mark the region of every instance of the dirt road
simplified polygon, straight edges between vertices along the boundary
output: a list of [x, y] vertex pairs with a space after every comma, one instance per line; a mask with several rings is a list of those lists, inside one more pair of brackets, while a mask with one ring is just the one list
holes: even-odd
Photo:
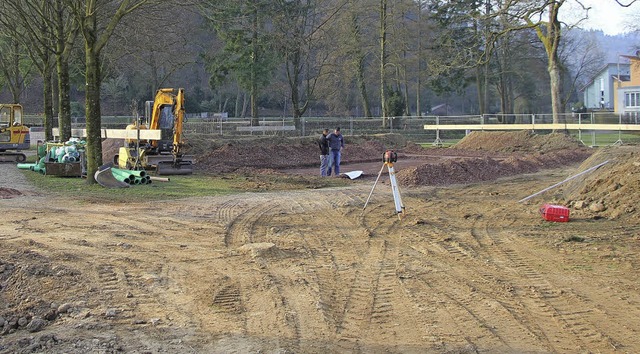
[[640, 263], [640, 226], [617, 220], [578, 217], [567, 223], [545, 223], [536, 210], [553, 192], [524, 205], [516, 201], [570, 175], [573, 169], [562, 169], [469, 185], [402, 189], [407, 215], [402, 221], [396, 216], [389, 185], [379, 183], [365, 212], [361, 211], [372, 184], [367, 180], [347, 188], [267, 193], [245, 193], [231, 196], [184, 199], [164, 205], [143, 202], [102, 204], [38, 197], [19, 197], [0, 201], [0, 210], [5, 220], [0, 225], [0, 353], [19, 352], [240, 353], [253, 352], [276, 353], [390, 353], [619, 352], [640, 352], [640, 285], [637, 274]]

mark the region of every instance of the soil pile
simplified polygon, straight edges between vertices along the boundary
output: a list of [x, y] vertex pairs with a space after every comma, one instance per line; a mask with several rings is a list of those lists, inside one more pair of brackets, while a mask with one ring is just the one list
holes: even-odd
[[102, 142], [102, 160], [105, 164], [113, 161], [114, 156], [119, 152], [120, 147], [124, 146], [123, 139], [104, 139]]
[[502, 156], [509, 151], [509, 157], [492, 158], [488, 156], [476, 159], [465, 159], [459, 158], [436, 164], [427, 164], [399, 171], [397, 175], [399, 183], [406, 186], [433, 185], [480, 182], [518, 174], [535, 172], [542, 169], [559, 167], [583, 161], [593, 154], [591, 150], [583, 146], [577, 141], [563, 134], [538, 135], [524, 131], [516, 132], [472, 132], [452, 148], [462, 150], [481, 150]]
[[556, 133], [541, 135], [536, 134], [530, 131], [502, 131], [490, 132], [474, 131], [468, 135], [451, 148], [453, 149], [474, 150], [479, 150], [491, 152], [524, 153], [544, 153], [561, 150], [584, 148], [580, 142], [565, 134], [561, 133]]
[[[319, 149], [316, 137], [290, 138], [275, 136], [217, 140], [205, 135], [195, 135], [191, 134], [186, 145], [185, 152], [195, 156], [195, 170], [207, 173], [218, 173], [245, 172], [249, 169], [263, 170], [286, 169], [284, 168], [315, 166], [319, 164]], [[384, 134], [369, 136], [345, 136], [345, 148], [342, 154], [342, 163], [381, 161], [383, 152], [390, 148], [399, 151], [415, 152], [423, 150], [419, 145], [409, 142], [399, 134]], [[104, 163], [112, 161], [122, 143], [122, 139], [105, 139], [102, 144], [103, 158]]]
[[[246, 171], [247, 168], [258, 169], [282, 169], [294, 167], [305, 167], [319, 165], [319, 149], [316, 137], [292, 138], [270, 137], [236, 140], [226, 140], [216, 146], [214, 142], [200, 141], [195, 146], [192, 139], [192, 152], [196, 157], [196, 169], [209, 173], [222, 173]], [[400, 151], [407, 149], [414, 151], [421, 148], [417, 145], [406, 141], [402, 136], [395, 134], [387, 134], [366, 137], [352, 136], [345, 137], [345, 147], [342, 154], [342, 163], [382, 161], [382, 153], [388, 149], [393, 149]]]
[[638, 219], [640, 215], [637, 205], [640, 197], [640, 147], [634, 146], [615, 147], [603, 148], [581, 164], [579, 171], [584, 171], [608, 160], [608, 163], [594, 171], [567, 183], [563, 191], [564, 199], [562, 203], [572, 208], [574, 215], [584, 217], [604, 217], [612, 219], [627, 217]]

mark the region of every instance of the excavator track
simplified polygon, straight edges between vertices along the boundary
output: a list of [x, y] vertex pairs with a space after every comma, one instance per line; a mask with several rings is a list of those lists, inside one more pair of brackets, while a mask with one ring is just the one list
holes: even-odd
[[0, 162], [7, 163], [20, 163], [25, 162], [27, 158], [26, 154], [19, 152], [0, 152]]

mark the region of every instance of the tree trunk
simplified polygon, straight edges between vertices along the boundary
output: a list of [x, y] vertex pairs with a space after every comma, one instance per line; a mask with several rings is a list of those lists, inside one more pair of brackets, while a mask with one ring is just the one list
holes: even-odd
[[43, 77], [43, 82], [44, 116], [44, 123], [45, 141], [53, 141], [53, 135], [52, 131], [53, 125], [53, 80], [52, 75], [53, 77], [52, 69], [50, 64], [47, 59], [44, 63], [42, 75]]
[[356, 77], [358, 88], [359, 93], [362, 101], [363, 113], [365, 117], [372, 117], [370, 104], [366, 87], [365, 70], [365, 56], [359, 53], [359, 58], [357, 58], [356, 71]]
[[252, 125], [258, 125], [258, 112], [257, 101], [258, 89], [257, 76], [258, 42], [258, 20], [257, 5], [254, 4], [255, 7], [252, 16], [252, 37], [251, 44], [252, 48], [251, 53], [251, 78], [250, 91], [251, 109], [251, 113]]
[[303, 113], [300, 104], [300, 96], [299, 89], [301, 72], [301, 53], [299, 49], [297, 49], [287, 54], [286, 67], [286, 73], [289, 85], [292, 110], [295, 125], [298, 130], [301, 126], [300, 119]]
[[386, 91], [386, 47], [387, 25], [387, 0], [380, 0], [380, 26], [379, 30], [380, 42], [380, 93], [381, 105], [382, 127], [385, 128], [388, 126], [387, 112]]
[[553, 123], [560, 123], [561, 107], [561, 88], [560, 69], [556, 57], [554, 61], [550, 58], [549, 62], [548, 69], [550, 77], [550, 85], [551, 99], [553, 118]]
[[19, 103], [22, 92], [22, 81], [20, 73], [20, 56], [19, 52], [20, 50], [20, 46], [17, 40], [13, 40], [12, 44], [13, 48], [12, 59], [13, 57], [11, 64], [13, 67], [12, 71], [14, 76], [13, 80], [12, 80], [14, 84], [9, 86], [12, 96], [13, 103]]
[[64, 59], [62, 55], [56, 55], [57, 76], [58, 90], [58, 116], [61, 141], [67, 141], [71, 136], [71, 114], [70, 93], [69, 70], [69, 66], [68, 61]]
[[64, 22], [64, 6], [59, 0], [55, 4], [56, 8], [55, 23], [56, 41], [55, 45], [57, 76], [58, 80], [58, 121], [61, 141], [67, 141], [71, 136], [71, 115], [70, 92], [70, 84], [69, 65], [68, 61], [71, 44], [64, 39], [69, 35], [65, 33]]
[[485, 98], [484, 92], [486, 91], [486, 86], [483, 84], [485, 83], [483, 77], [480, 67], [476, 67], [476, 76], [476, 83], [478, 99], [478, 103], [479, 113], [482, 115], [486, 113]]
[[86, 114], [87, 144], [86, 155], [87, 153], [87, 183], [91, 184], [95, 183], [94, 174], [102, 164], [102, 146], [101, 131], [100, 83], [101, 79], [99, 53], [96, 53], [90, 42], [85, 46], [86, 76], [86, 98], [85, 102]]

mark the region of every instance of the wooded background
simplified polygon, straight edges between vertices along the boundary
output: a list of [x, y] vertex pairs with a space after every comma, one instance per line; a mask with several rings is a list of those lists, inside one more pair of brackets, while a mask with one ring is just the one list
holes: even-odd
[[[578, 91], [605, 62], [608, 55], [598, 48], [599, 32], [578, 30], [580, 19], [599, 15], [591, 13], [577, 0], [468, 0], [452, 1], [430, 0], [182, 0], [3, 0], [0, 4], [0, 85], [3, 100], [22, 103], [27, 113], [43, 112], [45, 131], [49, 139], [52, 125], [60, 126], [62, 139], [70, 137], [70, 116], [85, 116], [87, 123], [90, 171], [100, 164], [99, 128], [101, 115], [143, 115], [143, 101], [151, 100], [159, 87], [185, 87], [187, 112], [227, 112], [230, 117], [289, 116], [298, 122], [301, 116], [341, 116], [380, 117], [384, 127], [386, 117], [429, 114], [436, 105], [444, 104], [455, 114], [509, 113], [558, 113], [581, 109]], [[562, 22], [562, 14], [570, 5], [574, 20], [571, 24]], [[603, 0], [620, 7], [618, 0]]]

